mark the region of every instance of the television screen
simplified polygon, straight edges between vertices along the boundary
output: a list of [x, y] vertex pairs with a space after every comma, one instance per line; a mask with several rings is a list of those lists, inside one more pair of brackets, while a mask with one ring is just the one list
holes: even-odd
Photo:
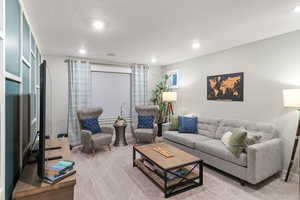
[[44, 60], [42, 64], [40, 66], [40, 108], [39, 133], [38, 137], [39, 141], [37, 159], [38, 171], [37, 169], [38, 177], [43, 180], [45, 173], [45, 130], [46, 110], [46, 61]]

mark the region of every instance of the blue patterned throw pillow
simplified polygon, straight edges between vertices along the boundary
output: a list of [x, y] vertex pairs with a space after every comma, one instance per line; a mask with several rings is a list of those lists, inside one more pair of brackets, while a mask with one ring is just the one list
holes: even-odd
[[138, 119], [138, 128], [152, 129], [153, 128], [154, 116], [140, 116], [139, 114]]
[[179, 132], [182, 133], [194, 133], [194, 134], [198, 133], [197, 129], [197, 125], [198, 119], [197, 117], [188, 117], [180, 116], [178, 117], [179, 127]]
[[84, 130], [88, 130], [92, 132], [92, 134], [99, 133], [101, 132], [101, 127], [99, 125], [98, 118], [96, 117], [92, 118], [90, 118], [82, 120], [81, 121], [82, 127]]

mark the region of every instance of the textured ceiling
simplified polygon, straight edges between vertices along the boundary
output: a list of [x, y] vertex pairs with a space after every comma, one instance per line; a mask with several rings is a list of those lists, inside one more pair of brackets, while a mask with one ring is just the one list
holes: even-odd
[[[71, 56], [81, 56], [78, 52], [79, 48], [84, 47], [87, 51], [86, 57], [94, 59], [102, 59], [129, 63], [133, 62], [142, 63], [150, 63], [153, 56], [157, 58], [157, 64], [161, 65], [168, 64], [194, 57], [211, 53], [281, 34], [300, 29], [300, 14], [293, 13], [293, 8], [297, 6], [300, 2], [295, 0], [176, 0], [47, 0], [24, 0], [23, 2], [31, 25], [44, 54], [48, 55]], [[94, 29], [91, 24], [96, 18], [105, 22], [105, 28], [100, 32]], [[196, 38], [201, 44], [201, 48], [196, 51], [190, 47]], [[116, 56], [107, 56], [107, 53], [114, 53]]]

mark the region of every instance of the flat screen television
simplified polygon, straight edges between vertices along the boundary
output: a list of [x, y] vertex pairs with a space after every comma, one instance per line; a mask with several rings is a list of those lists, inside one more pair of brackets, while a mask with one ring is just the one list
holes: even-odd
[[37, 155], [36, 159], [38, 168], [37, 169], [38, 178], [43, 179], [45, 174], [45, 138], [46, 140], [45, 134], [46, 130], [45, 130], [46, 110], [46, 67], [47, 65], [45, 59], [40, 66], [40, 115], [38, 137], [39, 144], [38, 147]]
[[62, 147], [59, 146], [53, 147], [46, 147], [46, 138], [47, 140], [46, 133], [46, 86], [47, 78], [46, 74], [47, 68], [47, 64], [45, 60], [44, 60], [40, 66], [40, 106], [39, 127], [39, 131], [38, 131], [35, 139], [34, 142], [35, 143], [38, 137], [38, 148], [36, 152], [37, 172], [38, 177], [42, 180], [44, 179], [45, 173], [45, 162], [52, 160], [60, 159], [63, 157], [61, 156], [51, 157], [47, 158], [45, 157], [45, 153], [46, 151], [59, 149]]

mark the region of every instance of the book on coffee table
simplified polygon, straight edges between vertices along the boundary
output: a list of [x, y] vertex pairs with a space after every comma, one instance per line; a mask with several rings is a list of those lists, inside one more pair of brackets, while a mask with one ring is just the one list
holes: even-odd
[[175, 155], [167, 151], [160, 147], [154, 147], [153, 150], [159, 153], [167, 158], [175, 157], [173, 156]]

